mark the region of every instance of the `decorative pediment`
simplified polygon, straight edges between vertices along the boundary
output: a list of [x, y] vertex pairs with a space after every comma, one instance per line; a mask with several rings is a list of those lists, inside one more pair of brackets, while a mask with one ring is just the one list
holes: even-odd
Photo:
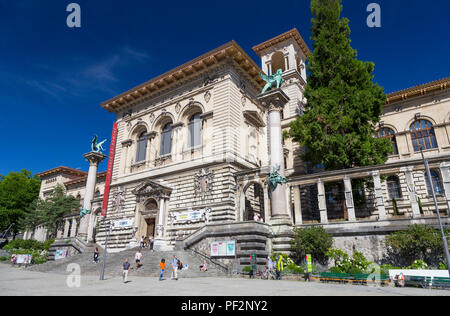
[[156, 182], [149, 180], [145, 180], [140, 184], [132, 190], [132, 193], [137, 196], [137, 197], [139, 201], [141, 197], [152, 197], [156, 199], [167, 198], [169, 197], [172, 191], [172, 189], [168, 187], [162, 185]]

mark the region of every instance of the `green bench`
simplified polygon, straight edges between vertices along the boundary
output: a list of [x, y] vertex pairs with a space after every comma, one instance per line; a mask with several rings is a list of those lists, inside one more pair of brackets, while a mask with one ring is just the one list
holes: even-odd
[[439, 287], [450, 287], [450, 278], [440, 277], [434, 277], [432, 282], [432, 286]]
[[343, 273], [325, 272], [321, 272], [319, 278], [322, 282], [339, 282], [343, 283], [350, 282], [364, 284], [376, 282], [377, 283], [386, 283], [390, 281], [388, 276], [384, 275], [380, 275], [374, 278], [372, 274], [349, 274]]

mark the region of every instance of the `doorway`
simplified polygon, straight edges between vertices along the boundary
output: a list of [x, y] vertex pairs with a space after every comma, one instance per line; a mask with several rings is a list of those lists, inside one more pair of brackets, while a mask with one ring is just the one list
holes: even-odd
[[145, 219], [147, 225], [146, 234], [145, 236], [146, 238], [147, 241], [150, 236], [155, 237], [155, 218], [147, 218], [149, 219]]

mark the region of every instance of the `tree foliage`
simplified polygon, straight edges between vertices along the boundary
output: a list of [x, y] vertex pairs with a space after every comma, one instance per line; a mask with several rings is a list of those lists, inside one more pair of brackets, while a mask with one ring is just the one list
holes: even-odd
[[46, 227], [51, 236], [55, 237], [58, 230], [61, 226], [63, 217], [76, 211], [79, 209], [80, 205], [79, 201], [74, 197], [66, 194], [64, 187], [60, 185], [56, 185], [52, 192], [45, 200], [39, 199], [33, 204], [34, 208], [30, 209], [27, 217], [30, 222], [34, 221], [38, 221], [45, 227]]
[[309, 228], [298, 228], [294, 229], [294, 238], [291, 244], [291, 249], [294, 254], [294, 258], [297, 263], [301, 263], [304, 261], [307, 254], [311, 254], [313, 260], [318, 262], [323, 265], [327, 264], [328, 259], [326, 255], [328, 249], [332, 246], [333, 240], [331, 235], [325, 231], [324, 227], [311, 227]]
[[375, 124], [379, 122], [382, 111], [386, 98], [382, 88], [372, 82], [373, 76], [374, 64], [370, 62], [362, 62], [357, 59], [357, 52], [351, 47], [349, 22], [347, 18], [341, 18], [341, 0], [311, 0], [311, 9], [313, 14], [312, 27], [313, 52], [308, 56], [308, 78], [305, 92], [305, 96], [308, 102], [305, 108], [305, 113], [290, 125], [290, 136], [307, 149], [302, 159], [315, 164], [322, 164], [328, 170], [332, 170], [370, 165], [383, 164], [392, 150], [390, 140], [375, 138]]
[[[429, 265], [438, 266], [439, 262], [444, 262], [444, 257], [443, 244], [440, 231], [428, 225], [421, 225], [415, 224], [410, 226], [409, 226], [407, 230], [395, 232], [386, 237], [386, 244], [389, 248], [390, 252], [391, 260], [396, 263], [405, 266], [412, 265], [417, 260], [421, 260]], [[446, 229], [446, 234], [447, 238], [450, 237], [450, 229]]]
[[12, 172], [5, 176], [0, 176], [0, 231], [6, 230], [10, 224], [13, 224], [12, 229], [14, 236], [23, 228], [22, 221], [21, 221], [26, 211], [39, 194], [40, 186], [41, 181], [36, 176], [32, 176], [31, 171], [23, 170], [20, 172]]

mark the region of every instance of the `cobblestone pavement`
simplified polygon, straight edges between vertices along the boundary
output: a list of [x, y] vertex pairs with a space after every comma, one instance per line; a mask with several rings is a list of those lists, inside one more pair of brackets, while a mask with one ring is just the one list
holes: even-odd
[[104, 281], [100, 281], [98, 277], [92, 275], [80, 277], [80, 287], [71, 288], [66, 284], [70, 271], [67, 275], [27, 271], [26, 269], [13, 267], [7, 264], [0, 264], [0, 295], [4, 296], [25, 295], [62, 295], [66, 296], [73, 295], [156, 295], [199, 296], [267, 296], [275, 295], [286, 296], [320, 296], [324, 295], [363, 296], [370, 295], [383, 296], [450, 296], [450, 290], [436, 290], [412, 288], [375, 287], [333, 284], [309, 283], [294, 281], [277, 281], [253, 280], [238, 278], [219, 278], [213, 277], [184, 279], [180, 277], [178, 281], [170, 280], [170, 271], [166, 272], [164, 281], [160, 281], [154, 277], [129, 276], [129, 283], [124, 284], [120, 277], [107, 276]]

